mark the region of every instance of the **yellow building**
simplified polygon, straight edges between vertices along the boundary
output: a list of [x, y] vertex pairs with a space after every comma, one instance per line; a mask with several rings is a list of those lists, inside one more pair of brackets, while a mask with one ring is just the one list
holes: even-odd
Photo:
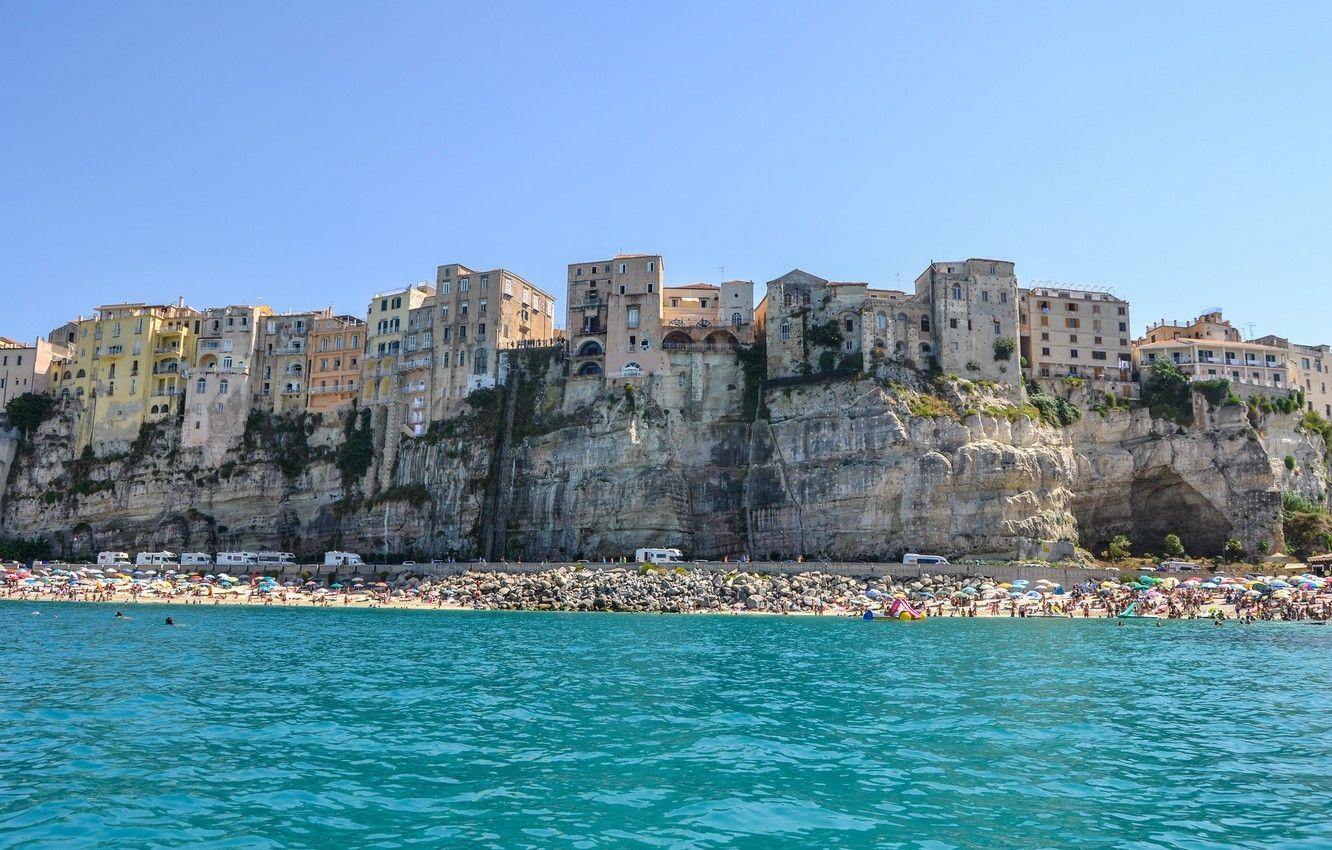
[[78, 439], [79, 447], [133, 441], [143, 424], [164, 421], [180, 415], [185, 392], [185, 370], [193, 361], [201, 316], [197, 311], [182, 304], [174, 305], [120, 304], [98, 307], [92, 318], [79, 321], [72, 361], [71, 393], [83, 403]]
[[409, 326], [411, 311], [422, 306], [426, 299], [435, 296], [435, 287], [427, 283], [419, 283], [399, 290], [377, 294], [370, 300], [367, 311], [365, 355], [362, 362], [361, 401], [363, 405], [392, 403], [400, 397], [397, 388], [398, 361], [403, 354], [404, 339]]

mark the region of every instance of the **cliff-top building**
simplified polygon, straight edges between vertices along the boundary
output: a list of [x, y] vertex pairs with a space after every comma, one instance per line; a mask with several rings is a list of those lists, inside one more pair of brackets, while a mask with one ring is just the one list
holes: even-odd
[[1149, 370], [1158, 363], [1170, 361], [1192, 380], [1226, 379], [1232, 382], [1235, 391], [1242, 396], [1255, 392], [1281, 394], [1289, 391], [1292, 386], [1286, 350], [1276, 345], [1242, 341], [1240, 332], [1223, 318], [1220, 310], [1211, 310], [1188, 323], [1160, 321], [1148, 327], [1145, 336], [1134, 343], [1133, 360], [1136, 370]]
[[864, 282], [833, 282], [796, 269], [770, 282], [763, 306], [769, 378], [793, 376], [840, 369], [871, 371], [875, 362], [886, 360], [921, 369], [936, 366], [945, 372], [1020, 386], [1019, 363], [1016, 352], [1018, 332], [1018, 290], [1012, 262], [971, 258], [964, 261], [932, 263], [915, 281], [915, 294], [871, 288]]
[[40, 338], [31, 344], [0, 337], [0, 408], [11, 399], [26, 393], [55, 393], [60, 391], [62, 377], [69, 354], [69, 349]]
[[670, 369], [672, 355], [727, 348], [754, 342], [755, 316], [752, 281], [728, 281], [717, 285], [702, 283], [666, 287], [663, 257], [655, 254], [618, 255], [612, 259], [569, 264], [567, 277], [566, 332], [568, 336], [574, 376], [603, 376], [608, 379], [641, 377]]
[[200, 318], [199, 312], [183, 305], [150, 305], [140, 303], [98, 306], [92, 318], [80, 320], [72, 364], [72, 395], [84, 403], [79, 425], [78, 446], [134, 440], [142, 425], [161, 422], [182, 412], [185, 390], [183, 370], [193, 361]]
[[389, 405], [399, 400], [400, 360], [403, 356], [404, 343], [412, 309], [420, 308], [427, 298], [433, 298], [435, 290], [431, 284], [423, 282], [399, 289], [378, 293], [370, 299], [367, 309], [366, 332], [367, 341], [362, 363], [361, 405]]
[[309, 363], [307, 411], [311, 413], [328, 413], [345, 409], [356, 400], [361, 374], [361, 361], [365, 337], [365, 321], [348, 315], [315, 318], [308, 334]]
[[1131, 316], [1128, 302], [1109, 293], [1065, 287], [1042, 287], [1020, 289], [1020, 350], [1027, 363], [1027, 376], [1038, 382], [1074, 376], [1123, 397], [1135, 395], [1132, 374]]
[[1290, 386], [1304, 391], [1306, 410], [1318, 413], [1327, 418], [1332, 418], [1332, 347], [1325, 345], [1307, 345], [1295, 344], [1286, 339], [1273, 335], [1269, 335], [1254, 340], [1255, 343], [1271, 346], [1284, 352], [1288, 378]]
[[255, 360], [264, 321], [273, 313], [267, 306], [234, 305], [207, 309], [201, 312], [195, 354], [184, 375], [185, 415], [182, 424], [182, 447], [207, 447], [219, 459], [222, 452], [238, 442], [243, 433], [254, 398]]

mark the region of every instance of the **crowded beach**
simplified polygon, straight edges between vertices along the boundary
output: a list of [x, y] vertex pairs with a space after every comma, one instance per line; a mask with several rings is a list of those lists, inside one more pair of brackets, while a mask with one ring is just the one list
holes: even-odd
[[0, 599], [28, 602], [45, 601], [101, 602], [119, 605], [160, 604], [370, 608], [575, 611], [852, 616], [909, 620], [944, 617], [1191, 619], [1325, 623], [1332, 618], [1332, 580], [1309, 573], [1164, 575], [1152, 573], [1121, 575], [1119, 580], [1086, 580], [1066, 588], [1047, 579], [996, 581], [985, 578], [924, 574], [913, 580], [865, 579], [814, 571], [785, 575], [723, 569], [575, 566], [525, 573], [468, 569], [446, 576], [351, 577], [322, 584], [312, 579], [280, 579], [271, 575], [116, 569], [66, 565], [10, 566], [0, 572]]

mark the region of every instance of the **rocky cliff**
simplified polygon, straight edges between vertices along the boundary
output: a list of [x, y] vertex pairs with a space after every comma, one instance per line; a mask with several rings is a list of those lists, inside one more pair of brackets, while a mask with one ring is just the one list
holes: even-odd
[[1199, 411], [1199, 425], [1188, 429], [1150, 418], [1145, 411], [1089, 413], [1070, 427], [1055, 428], [976, 385], [909, 378], [790, 382], [760, 392], [754, 372], [730, 353], [698, 353], [687, 367], [632, 383], [565, 377], [563, 363], [547, 354], [521, 359], [507, 388], [478, 395], [464, 413], [419, 438], [401, 438], [382, 409], [330, 419], [268, 420], [252, 417], [241, 445], [186, 450], [170, 429], [144, 431], [131, 447], [75, 457], [68, 411], [55, 415], [28, 441], [0, 438], [0, 462], [14, 450], [0, 514], [0, 537], [49, 538], [58, 553], [81, 556], [101, 549], [150, 550], [276, 549], [314, 556], [328, 547], [419, 558], [454, 556], [535, 560], [624, 556], [640, 545], [678, 546], [693, 557], [749, 554], [756, 558], [892, 559], [907, 551], [1001, 554], [1025, 553], [1040, 541], [1067, 541], [1098, 549], [1115, 534], [1128, 534], [1139, 548], [1158, 551], [1164, 533], [1178, 532], [1191, 552], [1215, 555], [1231, 536], [1253, 551], [1281, 549], [1280, 494], [1288, 489], [1317, 500], [1329, 489], [1322, 438], [1299, 431], [1296, 416], [1269, 415], [1254, 425], [1241, 407]]

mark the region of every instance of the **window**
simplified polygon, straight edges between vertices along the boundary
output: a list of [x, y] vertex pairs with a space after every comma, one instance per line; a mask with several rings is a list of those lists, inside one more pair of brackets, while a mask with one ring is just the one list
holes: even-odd
[[468, 292], [470, 288], [470, 282], [469, 278], [465, 277], [459, 280], [459, 292], [462, 293]]
[[846, 332], [852, 332], [854, 329], [854, 322], [852, 318], [849, 317], [844, 319], [844, 328]]
[[1065, 319], [1065, 326], [1068, 328], [1076, 328], [1080, 327], [1080, 320], [1077, 318], [1070, 317]]
[[233, 358], [230, 356], [225, 356], [222, 361], [222, 368], [228, 370], [233, 369]]
[[655, 271], [655, 262], [649, 261], [647, 268], [648, 271], [651, 272]]
[[622, 296], [626, 294], [626, 286], [622, 284], [619, 287], [619, 294]]
[[920, 320], [920, 330], [923, 332], [929, 332], [931, 328], [930, 324], [930, 320], [928, 316], [922, 316]]
[[654, 291], [654, 284], [652, 283], [648, 283], [647, 286], [647, 292], [649, 293], [653, 293]]
[[229, 390], [229, 383], [227, 379], [221, 379], [219, 383], [219, 394], [227, 394]]
[[990, 299], [988, 290], [981, 290], [981, 302], [989, 302]]
[[952, 296], [954, 300], [962, 300], [962, 287], [958, 284], [954, 284], [952, 288]]
[[733, 327], [741, 327], [743, 319], [742, 314], [738, 312], [734, 312], [731, 316], [731, 323]]
[[[381, 299], [380, 306], [381, 312], [387, 312], [388, 308], [388, 299]], [[272, 333], [274, 330], [270, 329], [269, 333]], [[270, 328], [274, 324], [270, 322]]]
[[1101, 360], [1103, 361], [1107, 359], [1106, 352], [1102, 351], [1093, 351], [1091, 356], [1093, 360]]
[[479, 323], [478, 322], [476, 338], [479, 340], [485, 338], [486, 330], [486, 323], [483, 322]]
[[[793, 294], [789, 291], [783, 293], [783, 306], [788, 307], [792, 306], [793, 302]], [[672, 306], [678, 306], [678, 299], [672, 299], [673, 302]]]
[[1079, 359], [1079, 351], [1076, 349], [1071, 349], [1069, 353], [1070, 359]]
[[458, 328], [458, 340], [461, 342], [466, 340], [467, 336], [467, 325], [460, 325]]
[[997, 319], [993, 323], [993, 331], [995, 335], [1000, 335], [1002, 331], [1001, 324]]
[[441, 319], [444, 321], [448, 321], [449, 318], [450, 308], [447, 304], [441, 308]]
[[785, 341], [789, 340], [791, 326], [789, 321], [781, 321], [779, 328], [779, 333], [781, 341]]
[[443, 295], [449, 295], [451, 292], [451, 281], [445, 280], [440, 285], [439, 292]]
[[1042, 347], [1041, 352], [1042, 356], [1050, 356], [1050, 347]]
[[1078, 335], [1074, 334], [1069, 334], [1069, 341], [1072, 345], [1078, 343]]
[[1008, 293], [1005, 291], [1001, 291], [1000, 296], [1000, 302], [1004, 304], [1008, 304]]
[[887, 318], [886, 314], [880, 312], [876, 314], [875, 320], [877, 332], [886, 332], [887, 326]]
[[484, 291], [488, 291], [489, 275], [483, 274], [480, 278], [480, 288]]
[[635, 329], [639, 327], [640, 321], [640, 308], [636, 306], [627, 308], [626, 328]]
[[196, 392], [199, 394], [206, 394], [206, 379], [199, 379], [196, 384]]
[[488, 303], [486, 299], [480, 299], [478, 307], [478, 316], [486, 316], [488, 312]]
[[619, 274], [625, 274], [627, 267], [625, 263], [619, 263]]
[[949, 319], [949, 324], [951, 329], [957, 329], [959, 325], [959, 320], [955, 318]]

